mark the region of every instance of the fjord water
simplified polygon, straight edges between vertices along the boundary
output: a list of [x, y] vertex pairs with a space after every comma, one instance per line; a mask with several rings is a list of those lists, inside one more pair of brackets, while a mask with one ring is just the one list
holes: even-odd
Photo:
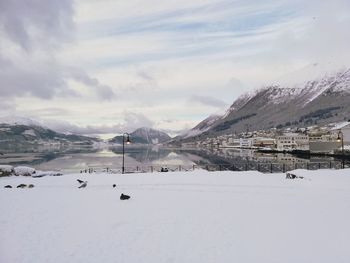
[[[127, 171], [132, 171], [145, 169], [149, 170], [151, 166], [156, 170], [163, 166], [171, 167], [174, 169], [189, 169], [194, 166], [203, 168], [209, 165], [224, 165], [248, 163], [273, 163], [300, 164], [312, 162], [329, 162], [334, 160], [330, 157], [306, 157], [294, 156], [289, 154], [265, 153], [259, 153], [251, 150], [241, 149], [188, 149], [157, 147], [140, 147], [130, 146], [125, 149], [125, 166]], [[104, 169], [114, 169], [118, 172], [122, 165], [122, 147], [102, 148], [90, 148], [92, 147], [78, 148], [31, 148], [13, 149], [4, 153], [0, 157], [0, 164], [21, 165], [31, 166], [39, 170], [48, 171], [57, 170], [55, 171], [74, 172], [84, 171], [90, 168], [100, 171]]]

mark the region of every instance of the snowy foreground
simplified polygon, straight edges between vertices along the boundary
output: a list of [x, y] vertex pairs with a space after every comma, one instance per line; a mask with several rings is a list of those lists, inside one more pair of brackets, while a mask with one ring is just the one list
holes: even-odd
[[[15, 176], [0, 179], [0, 262], [8, 263], [25, 262], [31, 263], [68, 262], [121, 262], [134, 263], [179, 262], [183, 263], [192, 262], [260, 262], [277, 263], [294, 262], [350, 262], [350, 170], [326, 170], [310, 171], [296, 170], [295, 174], [305, 176], [304, 179], [286, 180], [284, 174], [261, 174], [257, 172], [211, 172], [201, 171], [181, 173], [166, 173], [121, 175], [101, 174], [87, 175], [75, 174], [56, 177], [50, 176], [39, 178]], [[78, 189], [77, 178], [88, 181], [87, 188]], [[15, 186], [21, 183], [34, 184], [34, 188], [19, 189]], [[121, 193], [130, 194], [132, 199], [125, 201], [118, 200]], [[10, 190], [3, 187], [9, 184], [15, 187]]]

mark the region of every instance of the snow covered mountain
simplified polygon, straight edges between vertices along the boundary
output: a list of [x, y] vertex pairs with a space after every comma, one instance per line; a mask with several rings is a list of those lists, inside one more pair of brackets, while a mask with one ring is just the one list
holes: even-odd
[[201, 134], [206, 131], [210, 129], [211, 127], [216, 121], [222, 117], [223, 116], [217, 115], [212, 115], [200, 122], [200, 123], [190, 130], [180, 135], [182, 136], [179, 137], [183, 138], [187, 138], [195, 136]]
[[[253, 92], [244, 94], [237, 99], [233, 103], [223, 116], [217, 117], [212, 122], [210, 117], [189, 131], [188, 136], [182, 137], [183, 139], [192, 137], [219, 134], [226, 134], [245, 131], [248, 127], [253, 130], [265, 129], [274, 127], [279, 128], [296, 126], [303, 127], [313, 125], [346, 120], [350, 119], [350, 69], [346, 69], [330, 74], [326, 74], [321, 77], [289, 87], [275, 84], [261, 88]], [[200, 129], [196, 127], [200, 125]]]
[[[154, 129], [145, 127], [137, 129], [130, 134], [130, 139], [132, 143], [141, 144], [158, 144], [166, 142], [170, 140], [171, 138], [169, 135], [164, 132]], [[109, 141], [112, 143], [120, 143], [121, 145], [123, 137], [119, 135], [117, 136], [116, 136]]]
[[92, 145], [95, 142], [101, 141], [99, 139], [80, 135], [69, 134], [69, 135], [57, 132], [42, 126], [37, 122], [27, 118], [13, 117], [0, 118], [0, 148], [8, 148], [14, 146], [20, 146], [39, 145], [51, 143], [66, 144]]
[[140, 128], [131, 133], [131, 136], [134, 138], [142, 138], [149, 144], [156, 144], [165, 142], [170, 140], [171, 138], [169, 135], [164, 132], [154, 129], [150, 128], [142, 127], [144, 128]]

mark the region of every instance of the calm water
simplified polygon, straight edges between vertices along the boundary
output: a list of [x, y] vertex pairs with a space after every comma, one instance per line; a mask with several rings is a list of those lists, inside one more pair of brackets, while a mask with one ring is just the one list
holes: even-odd
[[[309, 159], [305, 157], [299, 157], [286, 154], [275, 154], [258, 153], [250, 150], [236, 149], [189, 150], [177, 149], [172, 149], [157, 147], [145, 147], [139, 148], [131, 147], [127, 147], [125, 153], [125, 163], [126, 169], [130, 171], [141, 170], [149, 170], [151, 165], [155, 170], [159, 170], [161, 166], [166, 166], [176, 171], [180, 165], [184, 169], [189, 169], [194, 166], [201, 167], [206, 167], [209, 165], [219, 165], [253, 163], [274, 163], [297, 164], [303, 164], [311, 162], [328, 162], [333, 161], [333, 158], [327, 157]], [[33, 167], [39, 170], [47, 170], [74, 171], [76, 172], [90, 168], [101, 171], [107, 168], [119, 171], [122, 165], [122, 147], [112, 148], [97, 149], [91, 148], [40, 148], [16, 149], [6, 152], [0, 156], [0, 164], [25, 165]]]

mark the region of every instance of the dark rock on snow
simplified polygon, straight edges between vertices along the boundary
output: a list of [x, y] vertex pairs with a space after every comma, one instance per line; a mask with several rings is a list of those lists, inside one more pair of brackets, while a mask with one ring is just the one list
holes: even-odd
[[120, 200], [126, 200], [130, 199], [130, 196], [126, 195], [122, 193], [120, 197]]

